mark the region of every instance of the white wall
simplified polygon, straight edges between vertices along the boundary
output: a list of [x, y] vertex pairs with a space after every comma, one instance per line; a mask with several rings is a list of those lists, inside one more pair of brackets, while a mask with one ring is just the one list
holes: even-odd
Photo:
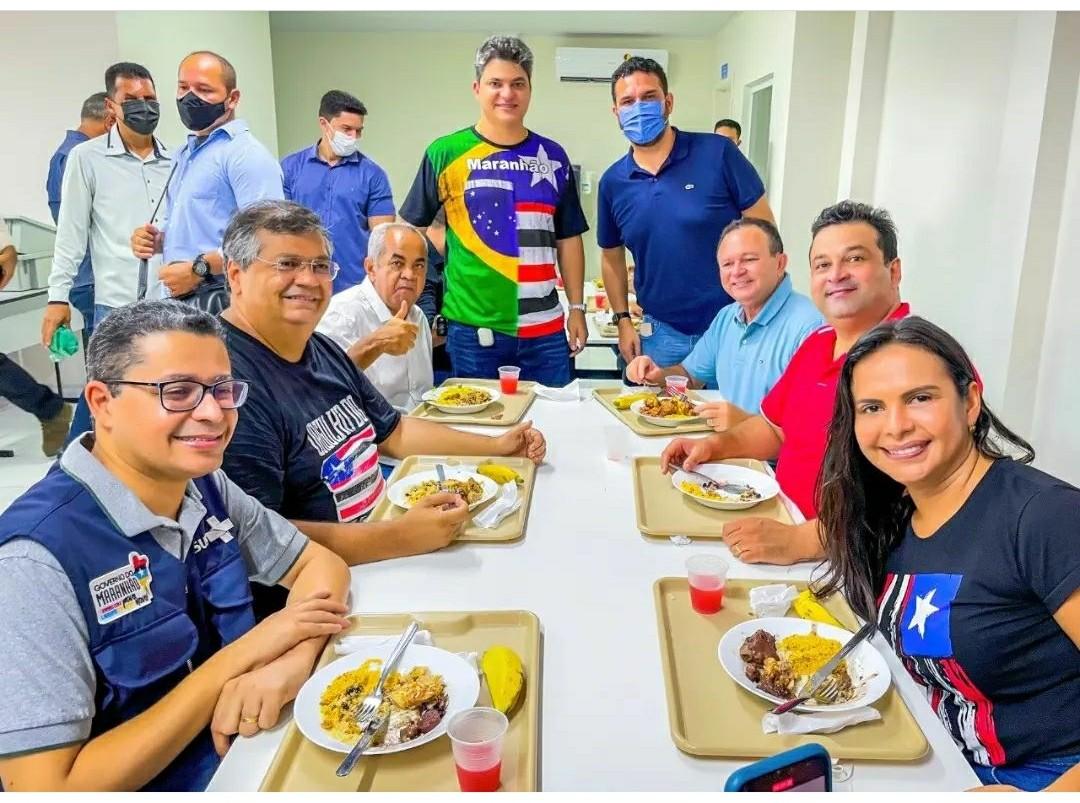
[[797, 12], [787, 122], [788, 130], [784, 142], [784, 176], [782, 196], [776, 200], [770, 198], [780, 224], [794, 284], [805, 293], [809, 285], [809, 265], [810, 225], [820, 210], [834, 202], [837, 194], [854, 23], [854, 12]]
[[0, 106], [5, 112], [0, 134], [0, 214], [25, 216], [51, 223], [45, 188], [49, 159], [64, 137], [64, 131], [78, 127], [81, 104], [89, 95], [104, 90], [103, 78], [105, 68], [117, 60], [118, 48], [115, 21], [113, 12], [0, 12], [3, 69], [0, 87]]
[[770, 130], [770, 154], [769, 175], [765, 179], [770, 203], [774, 212], [781, 209], [784, 189], [786, 146], [788, 131], [788, 116], [795, 31], [796, 13], [792, 11], [771, 11], [767, 12], [740, 12], [727, 22], [715, 37], [715, 56], [714, 83], [718, 82], [719, 64], [728, 63], [729, 69], [730, 115], [746, 127], [747, 122], [744, 118], [746, 86], [772, 73], [773, 79]]
[[253, 134], [273, 153], [277, 154], [277, 134], [274, 86], [268, 11], [214, 11], [209, 13], [164, 11], [122, 11], [115, 14], [118, 44], [122, 59], [145, 65], [154, 77], [162, 104], [162, 119], [157, 133], [169, 147], [178, 148], [189, 134], [180, 122], [174, 102], [177, 70], [182, 57], [195, 50], [211, 50], [227, 58], [236, 69], [241, 97], [237, 115], [250, 123]]
[[[1080, 405], [1080, 337], [1076, 307], [1080, 294], [1080, 276], [1076, 256], [1080, 251], [1080, 94], [1074, 72], [1071, 89], [1076, 98], [1072, 106], [1067, 157], [1056, 165], [1065, 181], [1060, 206], [1061, 224], [1052, 262], [1053, 274], [1045, 310], [1045, 324], [1039, 357], [1031, 438], [1041, 468], [1080, 486], [1080, 421], [1077, 416]], [[1068, 26], [1073, 42], [1079, 44], [1080, 14], [1059, 15], [1059, 26]], [[1064, 52], [1080, 53], [1080, 45]]]
[[1014, 13], [964, 12], [952, 13], [897, 12], [893, 18], [873, 201], [889, 209], [898, 224], [904, 273], [902, 292], [915, 311], [952, 331], [971, 352], [986, 383], [988, 401], [1000, 407], [1004, 398], [1016, 303], [1038, 147], [1038, 134], [1054, 18], [1053, 12]]
[[[475, 123], [480, 114], [471, 91], [473, 53], [490, 32], [456, 33], [334, 33], [277, 31], [273, 32], [274, 78], [278, 101], [278, 130], [282, 154], [310, 145], [318, 138], [317, 111], [320, 95], [334, 87], [357, 95], [369, 109], [361, 149], [388, 172], [397, 205], [405, 201], [425, 148], [436, 137]], [[524, 36], [534, 55], [533, 93], [527, 126], [562, 143], [572, 160], [593, 176], [593, 193], [581, 197], [591, 229], [585, 236], [587, 274], [598, 277], [599, 253], [595, 243], [596, 186], [603, 171], [629, 148], [612, 114], [609, 85], [561, 83], [555, 77], [555, 48], [562, 46], [615, 47], [636, 46], [669, 50], [669, 86], [675, 97], [674, 125], [690, 130], [712, 130], [713, 40], [684, 37], [616, 37]]]

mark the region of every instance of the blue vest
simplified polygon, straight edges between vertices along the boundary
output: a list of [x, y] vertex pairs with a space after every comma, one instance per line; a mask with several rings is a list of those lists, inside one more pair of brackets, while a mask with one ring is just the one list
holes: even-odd
[[[209, 519], [225, 522], [228, 512], [211, 476], [194, 480], [207, 511], [184, 562], [162, 549], [149, 531], [130, 538], [123, 534], [84, 486], [55, 464], [48, 474], [0, 515], [0, 544], [19, 537], [34, 540], [50, 551], [69, 578], [85, 618], [89, 636], [89, 648], [96, 674], [96, 706], [91, 728], [91, 739], [147, 710], [211, 655], [255, 626], [247, 570], [236, 537], [216, 535]], [[143, 788], [155, 791], [202, 791], [220, 763], [206, 728], [160, 773]]]

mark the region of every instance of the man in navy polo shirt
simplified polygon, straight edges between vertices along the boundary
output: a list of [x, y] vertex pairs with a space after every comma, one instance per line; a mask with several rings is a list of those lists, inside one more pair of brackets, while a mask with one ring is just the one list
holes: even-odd
[[[613, 111], [632, 149], [604, 172], [599, 189], [597, 241], [602, 249], [602, 271], [610, 305], [618, 322], [620, 352], [627, 362], [644, 353], [659, 365], [674, 365], [685, 359], [721, 308], [733, 301], [720, 285], [714, 254], [724, 226], [743, 215], [774, 221], [762, 183], [752, 165], [729, 139], [711, 134], [682, 132], [668, 124], [675, 103], [663, 68], [653, 60], [634, 56], [622, 63], [612, 76]], [[628, 314], [626, 247], [634, 257], [637, 301], [647, 312], [638, 337]]]
[[341, 269], [333, 284], [334, 294], [360, 283], [365, 277], [364, 263], [370, 231], [377, 225], [395, 221], [395, 210], [389, 180], [384, 170], [357, 150], [368, 109], [354, 96], [339, 90], [331, 90], [322, 97], [319, 110], [319, 125], [323, 134], [317, 143], [282, 159], [285, 197], [300, 203], [316, 212], [329, 232], [333, 247], [333, 257]]

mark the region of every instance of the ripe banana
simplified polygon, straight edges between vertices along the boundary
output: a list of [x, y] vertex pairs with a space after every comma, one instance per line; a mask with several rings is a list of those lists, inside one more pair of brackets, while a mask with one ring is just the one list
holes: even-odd
[[799, 594], [793, 602], [793, 608], [800, 617], [809, 620], [824, 623], [843, 628], [842, 624], [831, 615], [815, 598], [810, 590], [806, 589]]
[[508, 466], [492, 463], [479, 465], [477, 468], [478, 473], [489, 478], [502, 485], [512, 481], [519, 485], [524, 485], [524, 478], [516, 471]]

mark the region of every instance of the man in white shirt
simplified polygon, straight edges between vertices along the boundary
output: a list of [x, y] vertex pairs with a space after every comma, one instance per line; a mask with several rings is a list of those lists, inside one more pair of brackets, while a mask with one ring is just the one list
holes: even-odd
[[371, 231], [365, 265], [367, 279], [333, 296], [316, 330], [333, 339], [347, 352], [348, 356], [394, 407], [407, 412], [420, 403], [422, 394], [433, 386], [432, 349], [431, 333], [424, 314], [416, 302], [424, 287], [427, 268], [427, 243], [422, 233], [409, 223], [396, 222], [379, 224]]
[[[76, 146], [69, 155], [64, 173], [52, 269], [49, 279], [49, 300], [42, 323], [42, 344], [47, 347], [59, 325], [70, 323], [69, 295], [83, 257], [90, 253], [95, 287], [95, 325], [115, 308], [137, 301], [140, 261], [132, 255], [129, 243], [130, 230], [149, 221], [160, 201], [173, 163], [163, 144], [153, 134], [159, 120], [159, 105], [152, 75], [141, 65], [125, 62], [110, 66], [105, 74], [107, 110], [117, 121], [105, 134]], [[158, 258], [150, 266], [150, 293], [155, 298], [160, 294], [155, 281]]]

